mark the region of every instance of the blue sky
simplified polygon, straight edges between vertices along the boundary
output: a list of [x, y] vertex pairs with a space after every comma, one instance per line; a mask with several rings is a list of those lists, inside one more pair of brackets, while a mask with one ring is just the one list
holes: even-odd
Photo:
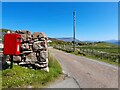
[[72, 37], [73, 35], [73, 11], [76, 10], [76, 19], [77, 17], [76, 26], [76, 38], [78, 38], [80, 40], [103, 40], [118, 39], [118, 3], [116, 2], [78, 2], [70, 2], [72, 3], [66, 2], [48, 2], [50, 3], [44, 2], [36, 2], [38, 3], [32, 2], [15, 2], [11, 3], [9, 2], [6, 2], [2, 3], [2, 28], [6, 28], [14, 30], [29, 30], [33, 32], [44, 32], [48, 35], [46, 36], [58, 38], [59, 37]]

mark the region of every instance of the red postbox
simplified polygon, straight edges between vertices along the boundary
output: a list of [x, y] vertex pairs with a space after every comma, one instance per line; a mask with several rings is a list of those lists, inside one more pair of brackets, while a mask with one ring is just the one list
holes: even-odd
[[10, 34], [5, 34], [4, 37], [4, 52], [2, 52], [6, 55], [19, 55], [20, 53], [21, 39], [22, 41], [21, 36], [21, 35], [13, 33], [8, 33]]

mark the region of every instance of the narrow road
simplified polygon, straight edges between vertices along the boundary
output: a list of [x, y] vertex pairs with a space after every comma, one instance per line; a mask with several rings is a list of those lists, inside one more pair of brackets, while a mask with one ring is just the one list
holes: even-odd
[[55, 56], [61, 65], [63, 69], [65, 74], [67, 74], [75, 79], [78, 84], [79, 84], [80, 88], [118, 88], [118, 67], [108, 64], [104, 63], [105, 62], [100, 62], [96, 60], [94, 60], [84, 57], [71, 54], [51, 48], [49, 48], [50, 53]]

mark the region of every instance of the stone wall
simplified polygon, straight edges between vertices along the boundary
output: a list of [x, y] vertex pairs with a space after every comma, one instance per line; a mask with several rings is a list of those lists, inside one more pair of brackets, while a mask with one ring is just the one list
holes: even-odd
[[[14, 56], [14, 63], [17, 63], [19, 65], [24, 65], [22, 66], [27, 65], [31, 67], [31, 68], [40, 69], [47, 70], [45, 71], [49, 72], [48, 63], [48, 52], [47, 41], [48, 39], [46, 35], [42, 32], [34, 32], [33, 35], [30, 31], [26, 30], [17, 30], [14, 32], [11, 33], [17, 33], [21, 35], [22, 37], [22, 42], [20, 50], [21, 50], [21, 54], [18, 56]], [[7, 57], [7, 61], [9, 61], [9, 54]]]

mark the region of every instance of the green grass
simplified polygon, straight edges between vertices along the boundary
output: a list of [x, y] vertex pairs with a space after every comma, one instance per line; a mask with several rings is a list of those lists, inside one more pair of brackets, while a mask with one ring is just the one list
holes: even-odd
[[95, 47], [91, 46], [93, 47], [89, 46], [83, 46], [85, 47], [80, 47], [78, 48], [85, 49], [94, 50], [99, 51], [103, 51], [104, 52], [117, 54], [119, 53], [118, 50], [118, 48], [114, 48], [110, 47], [112, 48], [108, 47], [110, 48], [99, 47]]
[[103, 42], [101, 43], [95, 44], [95, 46], [102, 47], [115, 47], [113, 48], [119, 47], [117, 45], [105, 42]]
[[16, 88], [14, 87], [27, 88], [28, 86], [32, 86], [32, 88], [40, 88], [45, 86], [50, 82], [54, 80], [62, 74], [62, 69], [60, 65], [55, 58], [49, 55], [49, 67], [50, 71], [49, 73], [45, 71], [41, 70], [31, 70], [33, 69], [25, 68], [20, 66], [14, 65], [13, 69], [9, 69], [3, 70], [2, 75], [2, 87], [5, 88]]
[[89, 55], [85, 53], [80, 53], [77, 51], [73, 52], [70, 53], [73, 54], [85, 57], [90, 58], [94, 60], [98, 60], [99, 61], [108, 63], [113, 65], [120, 66], [120, 63], [116, 62], [114, 62], [110, 60], [101, 59], [92, 55]]
[[[120, 63], [119, 65], [117, 60], [116, 62], [117, 58], [116, 60], [117, 56], [118, 56], [120, 55], [119, 52], [120, 46], [113, 44], [112, 44], [105, 42], [95, 42], [90, 44], [90, 43], [81, 42], [81, 44], [76, 45], [76, 50], [78, 51], [73, 52], [73, 45], [71, 44], [72, 45], [68, 44], [64, 45], [65, 44], [57, 44], [57, 42], [55, 46], [52, 46], [55, 48], [66, 52], [69, 53], [82, 56], [87, 57], [92, 59], [97, 60], [111, 64], [118, 66], [120, 66]], [[102, 51], [102, 55], [101, 53]], [[84, 51], [85, 50], [87, 51]]]
[[117, 63], [119, 62], [114, 62], [110, 60], [101, 59], [94, 56], [88, 55], [85, 56], [94, 60], [98, 60], [99, 61], [108, 63], [113, 65], [120, 66], [120, 64]]
[[0, 90], [2, 89], [2, 71], [0, 69]]
[[[102, 59], [99, 57], [93, 56], [95, 55], [90, 55], [84, 52], [78, 51], [76, 50], [75, 52], [67, 50], [59, 49], [60, 50], [64, 51], [65, 52], [77, 55], [82, 56], [93, 59], [94, 60], [98, 60], [99, 61], [108, 63], [113, 65], [120, 66], [120, 63], [113, 61], [115, 60], [110, 60], [102, 58]], [[90, 49], [90, 48], [89, 47], [89, 49]]]
[[108, 43], [102, 42], [104, 43], [100, 43], [93, 45], [88, 45], [80, 46], [76, 47], [79, 49], [79, 48], [83, 49], [87, 49], [92, 50], [101, 51], [109, 53], [119, 54], [119, 51], [118, 51], [120, 47], [119, 47], [116, 45]]

